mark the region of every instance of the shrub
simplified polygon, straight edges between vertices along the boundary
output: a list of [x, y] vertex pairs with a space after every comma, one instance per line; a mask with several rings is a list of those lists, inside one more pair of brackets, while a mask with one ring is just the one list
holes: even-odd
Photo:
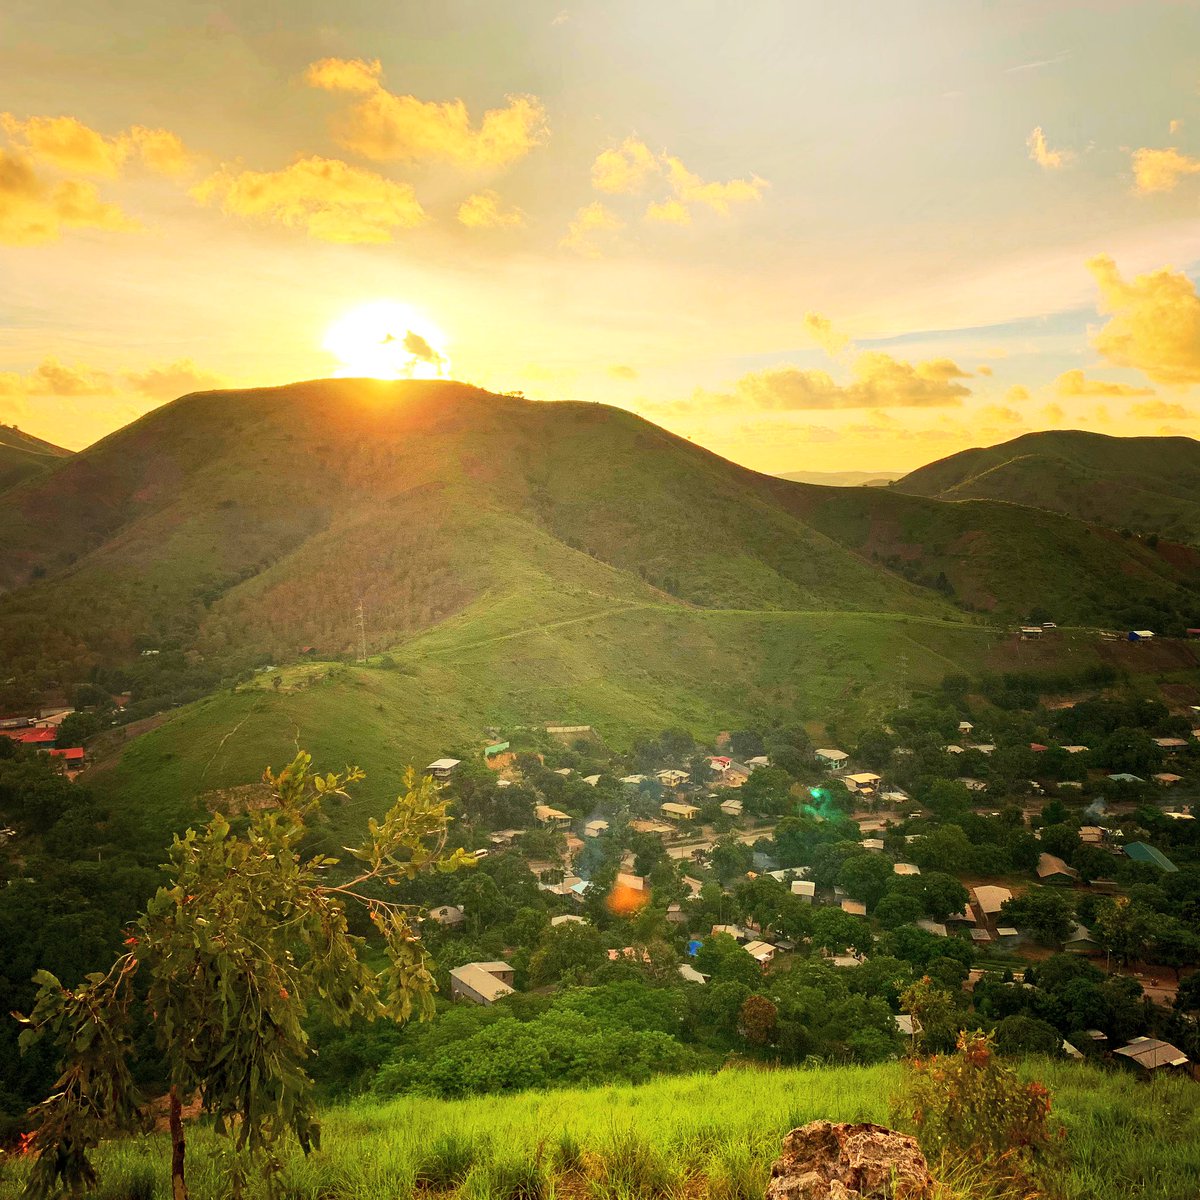
[[415, 1179], [417, 1185], [432, 1189], [445, 1190], [462, 1185], [477, 1160], [482, 1157], [476, 1144], [471, 1138], [460, 1132], [451, 1132], [442, 1135], [428, 1147], [417, 1164]]
[[980, 1166], [997, 1179], [1023, 1183], [1053, 1156], [1065, 1133], [1050, 1120], [1051, 1096], [1040, 1082], [1023, 1083], [1015, 1070], [998, 1059], [993, 1038], [979, 1031], [959, 1034], [956, 1054], [911, 1061], [906, 1091], [892, 1102], [894, 1110], [913, 1127], [925, 1153], [932, 1159], [962, 1160]]
[[551, 1193], [550, 1183], [539, 1154], [529, 1159], [518, 1154], [505, 1156], [477, 1166], [472, 1170], [463, 1189], [464, 1200], [545, 1200]]

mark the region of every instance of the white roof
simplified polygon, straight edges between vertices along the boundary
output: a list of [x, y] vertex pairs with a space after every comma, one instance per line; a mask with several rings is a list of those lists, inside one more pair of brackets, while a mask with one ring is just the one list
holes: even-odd
[[850, 773], [846, 778], [860, 785], [876, 783], [880, 781], [881, 776], [870, 772]]
[[797, 880], [791, 883], [791, 894], [813, 897], [815, 895], [816, 886], [815, 882], [808, 880]]
[[474, 992], [492, 1001], [512, 993], [514, 989], [495, 975], [488, 968], [500, 968], [511, 970], [506, 964], [484, 963], [470, 963], [450, 970], [451, 977], [468, 987]]
[[703, 984], [707, 982], [706, 977], [689, 964], [684, 963], [679, 965], [678, 972], [682, 978], [686, 981], [694, 983]]
[[835, 761], [843, 761], [849, 758], [849, 754], [837, 749], [822, 748], [815, 751], [816, 756]]
[[975, 898], [981, 909], [986, 914], [991, 914], [999, 912], [1001, 905], [1012, 898], [1011, 890], [1000, 886], [982, 885], [974, 889]]
[[566, 924], [575, 923], [586, 923], [583, 917], [572, 914], [564, 914], [552, 918], [550, 923], [552, 927], [558, 927]]
[[903, 862], [898, 862], [893, 865], [893, 870], [896, 875], [905, 876], [915, 876], [921, 874], [920, 868], [914, 864]]
[[428, 765], [427, 771], [440, 770], [448, 770], [460, 765], [461, 760], [450, 758], [440, 758]]
[[742, 948], [759, 962], [767, 961], [773, 957], [776, 949], [773, 945], [760, 940], [757, 940], [746, 943]]

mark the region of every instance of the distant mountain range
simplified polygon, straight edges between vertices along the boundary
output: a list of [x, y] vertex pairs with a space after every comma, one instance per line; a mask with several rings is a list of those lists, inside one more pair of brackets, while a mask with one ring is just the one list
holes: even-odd
[[909, 473], [894, 484], [894, 490], [945, 500], [999, 500], [1046, 509], [1119, 530], [1156, 535], [1195, 545], [1200, 543], [1200, 441], [1185, 437], [1118, 438], [1084, 431], [1049, 431], [1024, 435], [1001, 445], [963, 451]]
[[884, 486], [904, 474], [898, 471], [847, 471], [835, 472], [813, 471], [801, 471], [798, 472], [779, 473], [779, 477], [790, 481], [842, 487], [865, 486]]
[[15, 427], [0, 425], [0, 493], [16, 484], [46, 471], [59, 459], [69, 456], [71, 452], [22, 432]]

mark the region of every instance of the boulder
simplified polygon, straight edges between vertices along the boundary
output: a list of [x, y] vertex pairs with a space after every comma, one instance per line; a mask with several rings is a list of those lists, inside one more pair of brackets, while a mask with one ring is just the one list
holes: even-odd
[[926, 1160], [914, 1138], [884, 1127], [867, 1123], [837, 1123], [821, 1120], [792, 1131], [784, 1138], [781, 1154], [773, 1165], [766, 1200], [926, 1200], [936, 1193]]

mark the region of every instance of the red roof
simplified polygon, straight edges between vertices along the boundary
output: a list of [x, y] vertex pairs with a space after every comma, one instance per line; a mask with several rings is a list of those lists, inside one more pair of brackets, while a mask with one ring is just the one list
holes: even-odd
[[1038, 752], [1043, 752], [1049, 748], [1045, 745], [1037, 743], [1031, 743], [1030, 746], [1031, 751]]
[[52, 749], [48, 752], [50, 756], [64, 759], [68, 761], [77, 761], [82, 760], [85, 756], [85, 750], [81, 747], [70, 747], [72, 748]]
[[57, 740], [58, 732], [57, 728], [48, 727], [28, 730], [21, 733], [17, 740], [26, 745], [51, 745]]

